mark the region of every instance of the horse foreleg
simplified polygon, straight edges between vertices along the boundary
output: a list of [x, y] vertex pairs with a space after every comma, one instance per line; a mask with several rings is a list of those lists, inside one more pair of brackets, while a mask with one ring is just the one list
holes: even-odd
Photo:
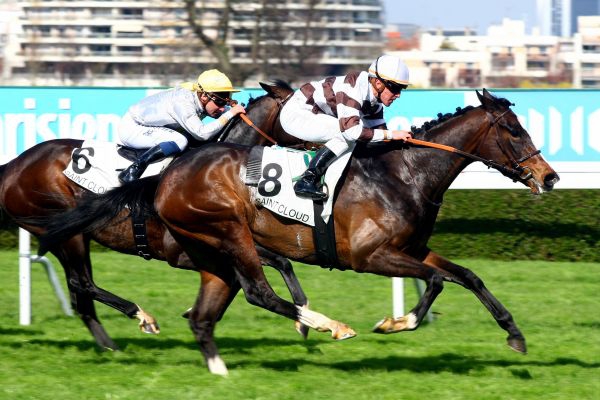
[[360, 268], [354, 268], [359, 272], [367, 272], [390, 277], [410, 277], [420, 279], [426, 282], [427, 287], [423, 295], [419, 300], [416, 306], [406, 315], [398, 318], [388, 317], [381, 320], [374, 326], [373, 331], [377, 333], [393, 333], [403, 331], [408, 331], [416, 329], [420, 324], [436, 298], [443, 289], [443, 277], [437, 270], [408, 255], [401, 253], [396, 250], [386, 247], [379, 249], [370, 255], [368, 261], [362, 263]]
[[220, 320], [224, 313], [239, 290], [239, 286], [232, 271], [226, 268], [222, 268], [218, 270], [221, 277], [205, 271], [201, 271], [201, 287], [195, 303], [189, 314], [189, 324], [194, 334], [196, 340], [205, 359], [210, 372], [217, 375], [228, 375], [228, 371], [226, 366], [219, 354], [214, 338], [214, 329], [217, 321]]
[[[294, 304], [308, 308], [308, 300], [294, 272], [291, 262], [287, 259], [262, 247], [257, 244], [256, 249], [264, 264], [272, 267], [279, 271], [289, 291], [294, 302]], [[298, 333], [302, 335], [304, 339], [307, 339], [309, 328], [308, 326], [303, 324], [299, 321], [295, 321], [295, 327]]]
[[507, 343], [514, 350], [521, 353], [526, 354], [526, 340], [514, 321], [511, 314], [492, 294], [486, 287], [481, 279], [475, 273], [468, 269], [459, 265], [455, 264], [431, 250], [424, 259], [425, 263], [445, 271], [445, 279], [459, 284], [474, 293], [477, 297], [493, 316], [499, 326], [503, 329], [508, 332]]
[[[250, 233], [246, 231], [246, 240], [232, 242], [227, 252], [232, 258], [236, 274], [245, 294], [246, 298], [249, 303], [266, 309], [306, 325], [320, 332], [331, 331], [333, 339], [339, 340], [353, 337], [357, 334], [348, 326], [338, 321], [332, 320], [324, 315], [311, 310], [304, 306], [297, 306], [279, 297], [269, 284], [264, 274], [263, 268], [251, 237]], [[237, 232], [242, 234], [245, 230], [240, 228]]]

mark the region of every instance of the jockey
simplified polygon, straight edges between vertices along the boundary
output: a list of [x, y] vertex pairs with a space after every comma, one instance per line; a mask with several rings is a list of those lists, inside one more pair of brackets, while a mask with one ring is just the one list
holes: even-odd
[[[188, 140], [182, 132], [187, 132], [194, 138], [201, 141], [208, 140], [218, 133], [232, 117], [246, 110], [240, 105], [233, 105], [230, 109], [225, 106], [231, 103], [230, 93], [240, 91], [233, 88], [228, 76], [213, 68], [200, 74], [196, 82], [186, 82], [177, 87], [148, 96], [130, 107], [122, 119], [119, 128], [119, 136], [124, 145], [136, 148], [149, 148], [134, 163], [120, 173], [118, 178], [123, 183], [130, 182], [139, 178], [151, 162], [161, 160], [168, 156], [182, 152], [188, 146]], [[218, 119], [205, 124], [201, 120], [207, 116]]]
[[383, 106], [389, 107], [401, 95], [401, 91], [409, 86], [409, 72], [407, 66], [397, 57], [390, 55], [382, 55], [373, 62], [367, 71], [351, 73], [345, 76], [329, 77], [317, 82], [306, 83], [295, 93], [282, 109], [280, 117], [281, 125], [287, 133], [307, 141], [325, 143], [310, 162], [308, 168], [294, 186], [295, 193], [301, 197], [325, 200], [328, 196], [317, 186], [326, 170], [336, 157], [347, 151], [355, 141], [372, 142], [387, 140], [404, 140], [411, 137], [411, 132], [400, 130], [387, 130], [383, 114]]

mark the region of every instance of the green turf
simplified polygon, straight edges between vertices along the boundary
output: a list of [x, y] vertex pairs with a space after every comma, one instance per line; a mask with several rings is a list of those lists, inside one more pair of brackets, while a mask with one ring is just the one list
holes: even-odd
[[[474, 270], [511, 312], [528, 340], [529, 354], [524, 356], [511, 351], [505, 344], [506, 335], [471, 293], [449, 282], [433, 307], [437, 320], [415, 331], [384, 336], [369, 332], [373, 324], [391, 312], [391, 282], [385, 278], [297, 265], [296, 270], [314, 309], [350, 324], [359, 334], [355, 339], [334, 343], [327, 334], [312, 331], [305, 342], [294, 331], [292, 322], [247, 304], [240, 295], [217, 327], [217, 342], [231, 375], [227, 378], [212, 376], [207, 371], [185, 320], [179, 316], [193, 301], [198, 288], [197, 273], [170, 269], [165, 264], [112, 253], [93, 254], [96, 282], [102, 286], [135, 301], [158, 319], [163, 331], [157, 337], [139, 333], [136, 322], [100, 304], [97, 309], [106, 328], [123, 350], [119, 352], [98, 352], [83, 324], [76, 318], [64, 318], [40, 264], [33, 264], [33, 323], [25, 328], [18, 324], [18, 268], [16, 251], [1, 251], [0, 279], [0, 399], [330, 399], [598, 399], [600, 391], [600, 317], [597, 311], [600, 282], [600, 264], [551, 262], [461, 260], [462, 264]], [[407, 280], [407, 304], [416, 302], [412, 281]], [[277, 291], [283, 294], [281, 281], [276, 274], [268, 273]]]

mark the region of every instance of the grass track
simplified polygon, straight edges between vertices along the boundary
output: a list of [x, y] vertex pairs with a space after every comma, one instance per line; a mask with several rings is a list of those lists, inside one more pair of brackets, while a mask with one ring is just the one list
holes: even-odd
[[[137, 329], [137, 323], [100, 304], [98, 312], [107, 330], [124, 351], [111, 353], [98, 351], [80, 320], [63, 316], [40, 265], [33, 264], [33, 324], [25, 328], [18, 324], [17, 251], [0, 251], [0, 323], [0, 399], [258, 399], [538, 399], [600, 399], [600, 316], [598, 312], [600, 281], [600, 264], [467, 260], [459, 261], [476, 272], [510, 311], [528, 340], [529, 353], [526, 357], [513, 352], [505, 344], [506, 335], [469, 291], [448, 283], [432, 309], [439, 315], [436, 321], [413, 332], [385, 336], [369, 333], [374, 322], [391, 313], [391, 282], [384, 278], [299, 265], [295, 268], [314, 309], [350, 324], [360, 336], [344, 342], [333, 342], [328, 335], [312, 331], [306, 343], [294, 332], [292, 322], [249, 305], [240, 295], [216, 329], [217, 341], [231, 374], [227, 379], [208, 374], [185, 320], [178, 315], [192, 303], [198, 288], [198, 274], [168, 268], [165, 264], [112, 253], [93, 254], [96, 283], [141, 305], [158, 319], [162, 330], [159, 336], [142, 335]], [[417, 301], [411, 280], [406, 282], [407, 306]], [[268, 273], [277, 291], [287, 298], [278, 274]]]

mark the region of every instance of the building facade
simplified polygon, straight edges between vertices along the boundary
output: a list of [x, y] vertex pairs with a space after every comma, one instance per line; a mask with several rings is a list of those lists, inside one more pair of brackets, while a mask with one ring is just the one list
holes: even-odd
[[487, 36], [477, 36], [468, 31], [458, 36], [455, 31], [447, 34], [443, 31], [420, 33], [418, 46], [414, 49], [401, 51], [389, 51], [403, 58], [411, 70], [411, 83], [417, 87], [427, 88], [446, 87], [486, 87], [555, 86], [579, 88], [600, 88], [600, 16], [591, 16], [578, 18], [580, 30], [573, 37], [534, 34], [526, 35], [524, 22], [506, 19], [499, 25], [489, 27]]
[[[7, 47], [1, 85], [94, 85], [117, 86], [163, 86], [190, 79], [204, 69], [218, 66], [217, 60], [198, 38], [187, 20], [187, 12], [183, 1], [61, 1], [17, 1], [21, 14], [12, 31], [18, 32]], [[232, 66], [241, 66], [284, 64], [299, 61], [300, 49], [310, 46], [312, 61], [319, 74], [339, 73], [350, 67], [368, 65], [382, 51], [383, 39], [382, 5], [380, 0], [328, 0], [230, 1], [231, 9], [228, 13], [225, 0], [196, 1], [198, 23], [209, 38], [216, 39], [220, 23], [229, 18], [229, 27], [225, 41]], [[276, 49], [258, 60], [254, 51], [256, 44]], [[254, 76], [254, 82], [235, 82], [239, 84], [252, 85], [265, 76]], [[298, 79], [308, 79], [312, 71], [305, 71], [307, 76]]]

